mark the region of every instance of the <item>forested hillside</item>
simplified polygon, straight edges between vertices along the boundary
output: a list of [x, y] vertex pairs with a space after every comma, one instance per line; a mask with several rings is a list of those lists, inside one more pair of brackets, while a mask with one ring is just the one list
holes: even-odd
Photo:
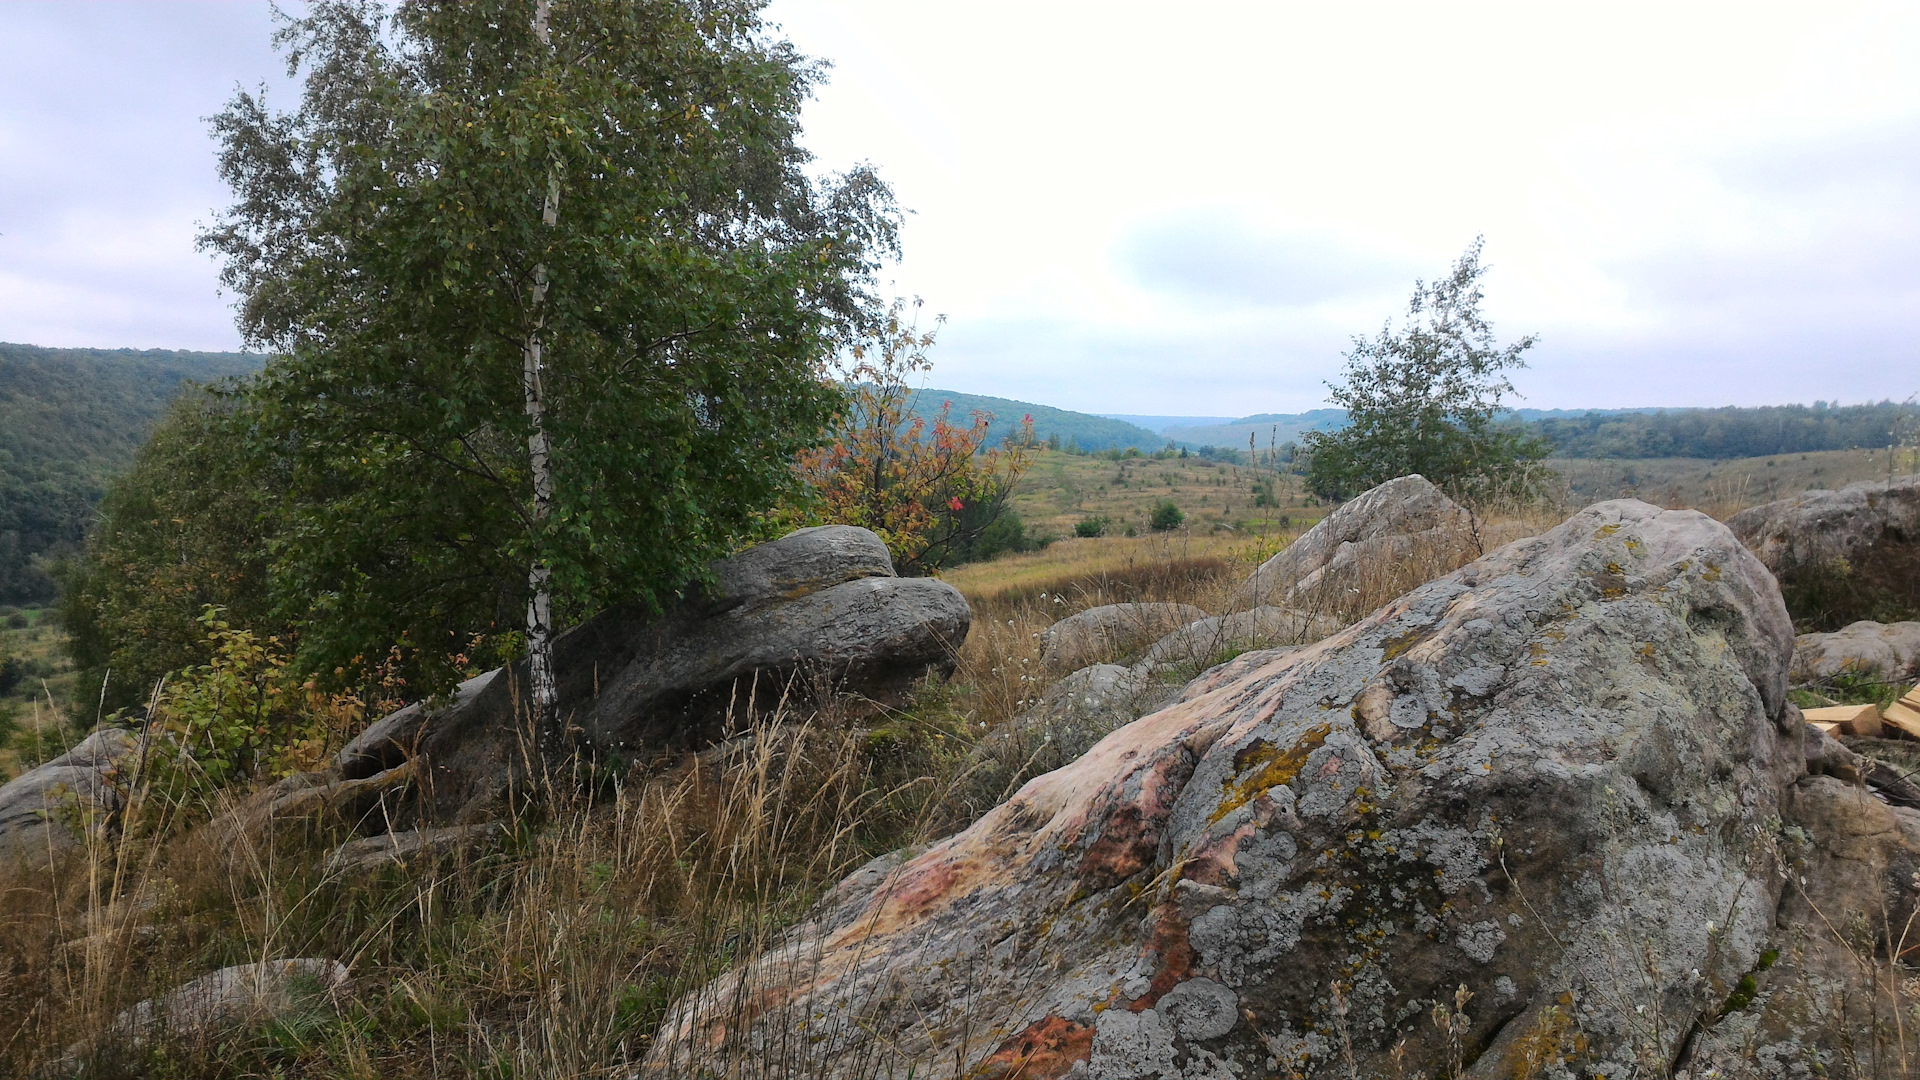
[[924, 389], [917, 392], [911, 407], [915, 413], [931, 418], [944, 403], [951, 403], [950, 421], [965, 426], [975, 410], [992, 415], [989, 445], [1017, 428], [1025, 416], [1032, 416], [1036, 438], [1045, 441], [1057, 436], [1061, 446], [1074, 445], [1085, 452], [1136, 447], [1146, 450], [1156, 449], [1165, 444], [1166, 439], [1149, 430], [1123, 421], [1005, 398], [961, 393], [937, 389]]
[[1557, 457], [1636, 459], [1667, 458], [1731, 459], [1779, 454], [1884, 447], [1903, 441], [1920, 409], [1885, 401], [1875, 404], [1836, 406], [1826, 403], [1738, 408], [1694, 409], [1643, 413], [1548, 417], [1533, 421], [1535, 429], [1553, 443]]
[[[1913, 426], [1920, 423], [1920, 406], [1887, 402], [1846, 406], [1829, 404], [1677, 409], [1594, 410], [1590, 411], [1519, 409], [1507, 414], [1512, 422], [1523, 424], [1552, 444], [1554, 457], [1589, 459], [1645, 459], [1690, 458], [1720, 460], [1782, 454], [1886, 447], [1912, 437]], [[1296, 414], [1257, 414], [1219, 425], [1168, 429], [1164, 436], [1192, 448], [1209, 445], [1244, 450], [1250, 433], [1262, 450], [1270, 443], [1300, 442], [1307, 431], [1334, 431], [1345, 425], [1345, 413], [1335, 408]]]
[[0, 342], [0, 604], [39, 603], [53, 598], [54, 585], [35, 560], [78, 544], [108, 479], [124, 469], [156, 420], [184, 382], [208, 382], [258, 369], [260, 358], [244, 354], [149, 350], [53, 349]]

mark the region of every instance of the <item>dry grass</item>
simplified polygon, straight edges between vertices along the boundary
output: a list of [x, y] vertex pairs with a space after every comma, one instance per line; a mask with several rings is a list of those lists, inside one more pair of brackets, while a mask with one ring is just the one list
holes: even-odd
[[[874, 715], [779, 710], [754, 722], [755, 736], [661, 774], [629, 776], [593, 794], [549, 800], [547, 810], [471, 854], [349, 877], [325, 870], [325, 854], [346, 836], [342, 827], [298, 822], [236, 844], [216, 844], [200, 822], [223, 807], [140, 805], [111, 839], [100, 833], [58, 872], [10, 889], [0, 924], [0, 1074], [29, 1076], [78, 1045], [96, 1077], [607, 1077], [631, 1075], [670, 1003], [768, 946], [840, 877], [873, 856], [952, 832], [1004, 798], [1018, 777], [982, 771], [972, 756], [980, 741], [1017, 716], [1060, 673], [1043, 670], [1038, 634], [1064, 614], [1113, 601], [1169, 600], [1227, 613], [1246, 574], [1294, 535], [1184, 534], [1077, 541], [948, 573], [974, 604], [975, 622], [951, 683], [924, 685], [906, 707]], [[134, 1052], [88, 1041], [131, 1004], [223, 965], [290, 956], [332, 957], [349, 965], [353, 982], [338, 1008], [323, 1001], [290, 1015], [205, 1037], [163, 1036]], [[1559, 522], [1560, 510], [1508, 511], [1427, 562], [1368, 566], [1336, 615], [1350, 621], [1405, 590], [1410, 578], [1445, 573], [1481, 551]], [[741, 1077], [801, 1075], [776, 1046], [730, 1067]]]
[[[560, 800], [543, 819], [524, 819], [504, 840], [468, 856], [348, 878], [324, 869], [324, 854], [342, 833], [294, 826], [225, 849], [213, 847], [194, 807], [149, 806], [110, 842], [99, 836], [53, 875], [11, 889], [0, 947], [0, 1074], [31, 1076], [77, 1046], [91, 1076], [212, 1077], [587, 1077], [625, 1075], [644, 1055], [650, 1034], [669, 1002], [761, 948], [829, 885], [874, 854], [921, 840], [964, 768], [957, 733], [924, 730], [948, 715], [936, 694], [930, 720], [901, 713], [884, 739], [830, 713], [760, 717], [754, 739], [664, 776], [636, 780], [592, 801]], [[344, 1010], [326, 1007], [206, 1038], [162, 1037], [135, 1052], [89, 1041], [132, 1003], [223, 965], [292, 956], [337, 957], [354, 975]], [[782, 1075], [775, 1062], [759, 1075]]]

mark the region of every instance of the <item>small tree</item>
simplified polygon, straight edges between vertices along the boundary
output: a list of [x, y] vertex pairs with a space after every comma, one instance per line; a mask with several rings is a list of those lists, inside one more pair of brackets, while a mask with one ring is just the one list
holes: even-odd
[[1185, 515], [1176, 504], [1169, 500], [1157, 505], [1152, 512], [1150, 522], [1152, 529], [1156, 531], [1168, 531], [1178, 527], [1184, 523]]
[[1305, 433], [1310, 459], [1307, 484], [1321, 497], [1343, 499], [1397, 476], [1418, 473], [1460, 498], [1477, 498], [1497, 490], [1526, 492], [1537, 482], [1537, 463], [1551, 447], [1518, 426], [1498, 421], [1506, 395], [1518, 396], [1506, 372], [1526, 367], [1522, 354], [1537, 341], [1531, 334], [1501, 348], [1480, 311], [1483, 238], [1477, 238], [1442, 281], [1416, 283], [1403, 326], [1396, 332], [1390, 320], [1373, 340], [1355, 337], [1341, 383], [1329, 383], [1331, 402], [1347, 410], [1348, 426], [1333, 432]]
[[847, 380], [848, 403], [829, 445], [800, 455], [800, 468], [819, 502], [813, 513], [818, 520], [867, 527], [884, 539], [901, 574], [928, 573], [973, 548], [1004, 518], [1008, 498], [1030, 460], [1035, 445], [1030, 418], [1000, 447], [987, 447], [991, 416], [976, 411], [968, 427], [950, 421], [951, 403], [944, 402], [930, 419], [913, 411], [913, 377], [931, 368], [925, 353], [935, 338], [907, 316], [904, 302], [895, 301], [876, 339], [855, 347]]

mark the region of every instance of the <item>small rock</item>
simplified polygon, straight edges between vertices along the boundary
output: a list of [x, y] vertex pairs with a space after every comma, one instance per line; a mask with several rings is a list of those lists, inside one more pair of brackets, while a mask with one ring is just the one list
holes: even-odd
[[416, 829], [362, 838], [343, 844], [330, 855], [326, 864], [328, 872], [349, 876], [368, 873], [392, 865], [414, 865], [421, 862], [430, 862], [452, 854], [469, 851], [502, 831], [500, 824], [488, 822], [465, 825]]
[[1351, 593], [1376, 591], [1369, 575], [1390, 577], [1396, 589], [1410, 589], [1432, 576], [1451, 571], [1473, 555], [1472, 516], [1422, 476], [1414, 474], [1390, 480], [1344, 503], [1299, 538], [1259, 567], [1242, 587], [1238, 602], [1250, 605], [1280, 604], [1317, 613], [1346, 612]]
[[[119, 1013], [109, 1025], [101, 1042], [138, 1049], [162, 1031], [181, 1038], [199, 1038], [239, 1024], [286, 1018], [315, 1007], [335, 1008], [350, 976], [346, 967], [334, 960], [295, 958], [247, 964], [220, 969]], [[72, 1047], [46, 1075], [72, 1075], [89, 1048], [84, 1044]]]
[[1336, 620], [1276, 606], [1266, 605], [1224, 616], [1212, 616], [1185, 626], [1155, 643], [1141, 662], [1153, 668], [1202, 663], [1223, 652], [1307, 644], [1329, 636], [1341, 628]]
[[1888, 624], [1863, 620], [1829, 633], [1807, 633], [1797, 637], [1790, 677], [1797, 685], [1827, 680], [1846, 673], [1889, 681], [1901, 681], [1920, 677], [1920, 622], [1911, 621]]
[[1078, 612], [1053, 624], [1042, 634], [1043, 662], [1056, 669], [1078, 669], [1090, 664], [1121, 658], [1158, 640], [1174, 630], [1208, 617], [1204, 610], [1188, 604], [1143, 602], [1105, 605]]
[[117, 728], [97, 730], [67, 752], [0, 786], [0, 868], [39, 867], [78, 847], [85, 826], [99, 825], [123, 807], [122, 775], [139, 751], [140, 741], [132, 732]]

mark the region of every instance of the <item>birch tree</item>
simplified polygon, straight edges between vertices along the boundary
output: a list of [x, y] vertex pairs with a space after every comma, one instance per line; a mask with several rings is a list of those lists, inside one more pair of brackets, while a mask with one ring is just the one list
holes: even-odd
[[278, 354], [254, 388], [253, 450], [287, 464], [286, 521], [275, 533], [271, 578], [280, 613], [300, 627], [303, 665], [341, 678], [393, 645], [409, 656], [418, 694], [449, 685], [473, 640], [524, 634], [534, 710], [548, 730], [556, 719], [550, 645], [555, 624], [613, 602], [660, 603], [698, 577], [795, 485], [794, 456], [816, 443], [842, 400], [824, 368], [829, 356], [878, 315], [868, 286], [880, 260], [894, 255], [896, 215], [888, 189], [864, 166], [820, 182], [807, 177], [797, 118], [820, 70], [767, 30], [755, 0], [540, 0], [382, 6], [333, 0], [283, 23], [276, 38], [304, 89], [296, 109], [276, 112], [259, 93], [239, 93], [213, 122], [234, 203], [201, 237], [221, 257], [248, 344]]

